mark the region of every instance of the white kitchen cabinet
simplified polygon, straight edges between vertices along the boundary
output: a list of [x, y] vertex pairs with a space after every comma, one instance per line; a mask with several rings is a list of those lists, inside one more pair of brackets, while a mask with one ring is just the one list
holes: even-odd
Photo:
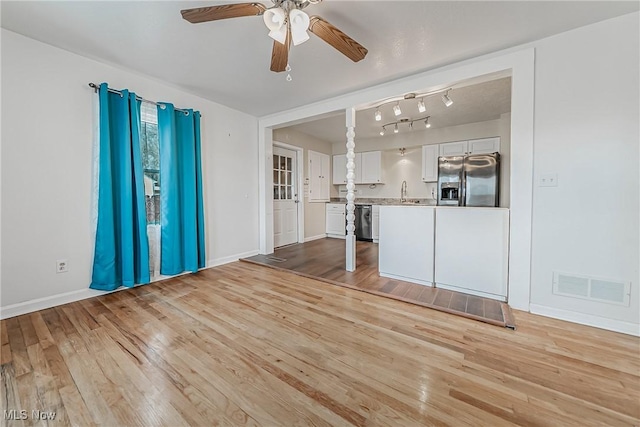
[[438, 207], [436, 211], [435, 226], [435, 286], [480, 296], [506, 301], [508, 273], [509, 209], [495, 208]]
[[486, 138], [471, 140], [468, 141], [468, 154], [485, 154], [497, 152], [500, 152], [500, 137], [493, 137], [491, 138]]
[[[379, 184], [383, 182], [382, 159], [382, 151], [372, 151], [374, 152], [355, 153], [354, 164], [355, 162], [355, 171], [354, 184]], [[346, 155], [333, 155], [333, 168], [332, 183], [335, 185], [342, 185], [346, 184], [346, 164], [347, 162]]]
[[[382, 151], [374, 151], [370, 152], [357, 153], [361, 156], [360, 162], [361, 174], [360, 184], [377, 184], [383, 182], [382, 165]], [[357, 168], [357, 161], [356, 166]]]
[[328, 203], [326, 206], [326, 231], [327, 237], [340, 238], [344, 239], [346, 235], [346, 220], [345, 209], [346, 207], [344, 203]]
[[458, 141], [454, 142], [439, 144], [439, 156], [462, 156], [467, 154], [468, 150], [468, 141]]
[[458, 156], [476, 154], [485, 154], [489, 153], [500, 152], [500, 137], [492, 137], [490, 138], [484, 138], [465, 141], [461, 141], [439, 144], [439, 156]]
[[431, 286], [434, 280], [434, 226], [435, 208], [423, 206], [383, 206], [379, 207], [379, 272], [380, 276]]
[[309, 202], [329, 202], [330, 182], [330, 159], [329, 155], [308, 150], [309, 164], [308, 163], [309, 184]]
[[347, 183], [346, 176], [346, 154], [340, 155], [334, 155], [333, 158], [332, 183], [335, 185], [342, 185]]
[[435, 144], [431, 145], [426, 145], [422, 146], [422, 182], [437, 182], [438, 178], [438, 166], [439, 146]]
[[380, 206], [378, 205], [372, 205], [372, 225], [371, 223], [372, 231], [372, 239], [374, 243], [378, 243], [379, 241], [379, 214]]

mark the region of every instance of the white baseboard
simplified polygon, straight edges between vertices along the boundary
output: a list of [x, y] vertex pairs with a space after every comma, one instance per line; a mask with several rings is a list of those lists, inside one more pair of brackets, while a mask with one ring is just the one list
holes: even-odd
[[326, 234], [322, 234], [320, 235], [313, 236], [309, 237], [306, 237], [304, 240], [304, 242], [307, 242], [320, 239], [326, 238], [327, 236]]
[[88, 288], [37, 299], [32, 300], [10, 305], [0, 308], [0, 319], [5, 319], [28, 313], [69, 303], [102, 295], [128, 288], [122, 287], [114, 291], [101, 291]]
[[426, 281], [418, 279], [410, 278], [402, 276], [387, 273], [383, 272], [379, 272], [380, 277], [384, 277], [402, 281], [409, 282], [425, 286], [432, 287], [433, 287], [433, 283], [431, 282]]
[[[61, 305], [77, 301], [107, 294], [127, 289], [127, 287], [121, 287], [113, 291], [102, 291], [91, 289], [88, 288], [27, 301], [2, 307], [0, 307], [0, 319], [5, 319]], [[250, 257], [258, 254], [259, 250], [255, 250], [239, 254], [207, 261], [206, 269], [237, 261], [241, 258]], [[172, 276], [162, 276], [152, 279], [151, 283], [186, 274], [190, 274], [189, 272], [185, 272], [178, 275]]]
[[530, 313], [567, 321], [594, 327], [635, 336], [640, 336], [640, 324], [633, 323], [605, 318], [588, 314], [576, 312], [550, 307], [534, 304], [530, 304]]
[[259, 254], [259, 250], [250, 251], [238, 254], [220, 258], [217, 258], [212, 260], [208, 260], [205, 268], [210, 268], [226, 264], [237, 261], [242, 258], [252, 257]]

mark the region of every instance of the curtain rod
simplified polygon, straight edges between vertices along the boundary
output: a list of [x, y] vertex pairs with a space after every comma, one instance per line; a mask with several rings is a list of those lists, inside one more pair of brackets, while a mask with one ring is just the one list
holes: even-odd
[[[144, 102], [152, 104], [158, 106], [163, 109], [167, 108], [166, 107], [163, 103], [160, 103], [145, 99], [137, 95], [136, 94], [136, 99], [142, 102]], [[87, 84], [97, 93], [99, 89], [99, 86], [92, 82], [91, 82]], [[118, 90], [110, 88], [107, 88], [109, 92], [118, 94], [122, 95], [122, 92]], [[178, 111], [183, 112], [187, 115], [189, 114], [189, 110], [186, 110], [174, 107], [174, 110]]]

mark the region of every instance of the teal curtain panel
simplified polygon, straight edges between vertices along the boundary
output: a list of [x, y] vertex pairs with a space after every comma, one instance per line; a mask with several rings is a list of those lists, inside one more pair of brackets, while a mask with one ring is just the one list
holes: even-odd
[[150, 283], [149, 252], [146, 229], [146, 219], [144, 193], [143, 170], [140, 147], [140, 103], [134, 94], [125, 89], [118, 93], [110, 92], [106, 83], [102, 83], [99, 89], [100, 121], [100, 132], [99, 141], [100, 157], [98, 214], [92, 280], [90, 288], [101, 290], [113, 290], [121, 286], [132, 287], [136, 284]]
[[161, 252], [161, 262], [160, 273], [164, 275], [174, 275], [186, 271], [195, 272], [206, 265], [204, 234], [204, 223], [201, 157], [200, 112], [190, 110], [176, 110], [172, 104], [164, 103], [158, 106], [158, 132], [160, 151], [160, 170], [161, 190], [160, 194]]

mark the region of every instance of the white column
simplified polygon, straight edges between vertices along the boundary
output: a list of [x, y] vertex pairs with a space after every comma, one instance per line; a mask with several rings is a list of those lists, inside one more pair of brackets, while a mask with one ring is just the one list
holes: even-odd
[[356, 237], [354, 233], [355, 229], [354, 220], [355, 222], [355, 206], [354, 202], [355, 198], [355, 144], [354, 140], [355, 134], [355, 108], [347, 108], [346, 113], [347, 141], [346, 145], [347, 151], [346, 157], [347, 161], [346, 165], [347, 193], [346, 197], [347, 201], [346, 210], [347, 217], [346, 255], [346, 270], [352, 272], [356, 270]]

